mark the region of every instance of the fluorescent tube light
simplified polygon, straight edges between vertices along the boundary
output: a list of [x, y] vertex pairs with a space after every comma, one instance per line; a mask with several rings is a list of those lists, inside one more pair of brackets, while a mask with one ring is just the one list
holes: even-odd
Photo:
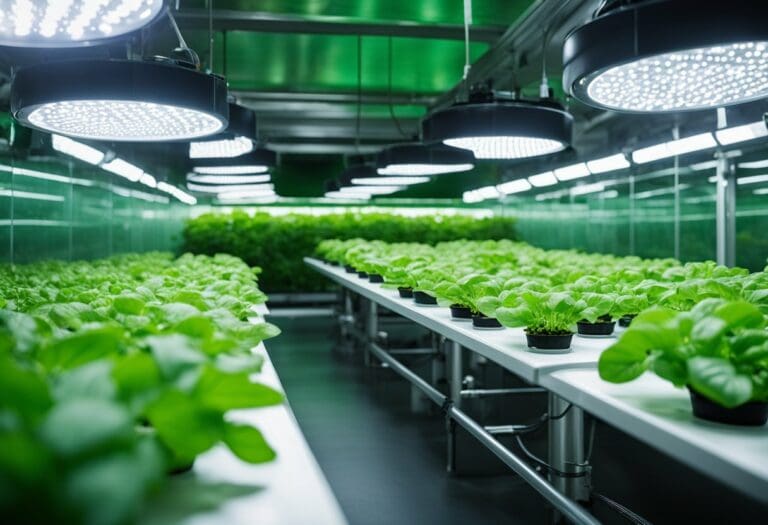
[[605, 184], [601, 183], [595, 183], [591, 184], [585, 184], [576, 186], [571, 188], [570, 191], [571, 195], [576, 196], [584, 195], [601, 192], [605, 190]]
[[761, 183], [768, 182], [768, 174], [763, 175], [759, 175], [737, 178], [737, 185], [744, 185]]
[[330, 191], [323, 194], [327, 198], [333, 199], [360, 200], [370, 200], [371, 195], [366, 193], [358, 193], [335, 191]]
[[494, 186], [485, 186], [487, 187], [482, 187], [475, 190], [479, 196], [480, 196], [484, 199], [491, 199], [498, 198], [500, 195], [498, 189]]
[[349, 186], [341, 187], [339, 191], [343, 193], [353, 193], [375, 195], [384, 195], [398, 192], [405, 188], [402, 186], [379, 186], [372, 185], [368, 186]]
[[755, 195], [768, 195], [768, 188], [759, 188], [761, 189], [754, 190], [752, 193]]
[[513, 194], [527, 191], [531, 189], [532, 187], [531, 183], [525, 179], [519, 179], [501, 184], [496, 186], [496, 189], [500, 192], [505, 195]]
[[267, 174], [263, 175], [203, 175], [192, 173], [188, 173], [187, 178], [188, 182], [207, 184], [233, 185], [240, 184], [251, 184], [266, 183], [271, 181], [271, 175]]
[[178, 200], [184, 203], [189, 205], [193, 205], [197, 203], [197, 199], [176, 187], [165, 182], [157, 182], [157, 189], [166, 193], [170, 194]]
[[558, 180], [563, 181], [567, 181], [589, 176], [590, 172], [586, 164], [584, 162], [560, 168], [554, 170], [554, 173]]
[[735, 127], [718, 130], [715, 134], [719, 143], [725, 146], [768, 136], [768, 129], [763, 121], [759, 121], [753, 123]]
[[187, 189], [194, 192], [203, 193], [210, 193], [219, 194], [223, 192], [246, 191], [263, 191], [267, 190], [272, 191], [274, 190], [274, 184], [233, 185], [201, 185], [187, 182]]
[[717, 147], [717, 143], [712, 133], [708, 132], [636, 150], [632, 154], [633, 161], [638, 164], [643, 164], [666, 158], [677, 156], [712, 148]]
[[[642, 192], [636, 193], [634, 196], [635, 199], [646, 199], [658, 196], [673, 194], [676, 192], [675, 187], [669, 188], [663, 188], [655, 190], [650, 190]], [[691, 187], [689, 184], [680, 184], [678, 188], [680, 192], [681, 191], [688, 189]]]
[[597, 197], [601, 199], [611, 199], [616, 198], [619, 196], [619, 192], [616, 190], [610, 190], [599, 194]]
[[589, 170], [592, 174], [598, 174], [629, 168], [630, 164], [629, 162], [623, 154], [619, 153], [614, 155], [593, 160], [586, 163]]
[[352, 178], [350, 182], [354, 185], [382, 185], [386, 186], [391, 185], [395, 185], [402, 186], [419, 184], [429, 182], [431, 179], [429, 177], [394, 176], [390, 177], [368, 177]]
[[249, 189], [228, 191], [222, 192], [216, 196], [220, 199], [236, 199], [253, 198], [272, 197], [276, 196], [274, 189]]
[[105, 155], [102, 151], [60, 135], [54, 134], [52, 137], [52, 145], [55, 150], [78, 159], [84, 162], [94, 165], [100, 164], [104, 159]]
[[138, 182], [152, 188], [156, 188], [157, 184], [157, 182], [155, 178], [151, 175], [147, 173], [143, 173], [140, 177]]
[[540, 174], [529, 176], [527, 180], [532, 186], [537, 187], [544, 187], [554, 185], [558, 183], [557, 179], [552, 171], [548, 171]]
[[266, 173], [269, 169], [269, 167], [265, 165], [233, 165], [231, 166], [202, 166], [194, 167], [193, 171], [198, 174], [215, 175], [240, 175]]
[[101, 165], [102, 169], [123, 177], [133, 182], [138, 182], [144, 172], [142, 169], [126, 161], [119, 158], [115, 158], [109, 162]]
[[768, 168], [768, 159], [764, 160], [756, 161], [740, 163], [739, 162], [738, 167], [742, 169], [761, 169]]

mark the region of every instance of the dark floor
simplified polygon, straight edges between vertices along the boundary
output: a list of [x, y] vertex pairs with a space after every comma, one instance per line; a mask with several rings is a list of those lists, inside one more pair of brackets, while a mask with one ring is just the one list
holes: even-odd
[[[335, 342], [332, 317], [280, 317], [270, 319], [284, 330], [281, 336], [269, 342], [270, 352], [296, 417], [349, 522], [353, 525], [395, 524], [545, 524], [551, 517], [544, 501], [515, 475], [452, 477], [445, 472], [446, 452], [444, 424], [440, 415], [411, 414], [409, 386], [389, 371], [365, 371], [357, 357], [346, 357], [331, 351]], [[625, 504], [654, 523], [763, 523], [766, 509], [730, 491], [607, 426], [599, 424], [593, 459], [595, 489]], [[598, 503], [592, 511], [605, 523], [628, 523]]]

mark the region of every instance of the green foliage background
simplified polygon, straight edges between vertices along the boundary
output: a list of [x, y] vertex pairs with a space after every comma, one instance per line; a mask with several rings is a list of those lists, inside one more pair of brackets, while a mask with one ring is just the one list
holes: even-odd
[[243, 211], [237, 210], [230, 214], [208, 213], [186, 222], [182, 251], [200, 254], [228, 253], [240, 257], [250, 265], [265, 268], [260, 278], [260, 287], [267, 292], [315, 292], [327, 290], [329, 283], [303, 264], [303, 257], [313, 254], [318, 243], [325, 239], [345, 239], [358, 238], [391, 242], [417, 242], [431, 244], [439, 242], [464, 239], [483, 240], [516, 239], [515, 219], [508, 217], [476, 218], [468, 216], [433, 215], [421, 217], [407, 217], [384, 213], [350, 213], [315, 216], [304, 214], [291, 214], [280, 216], [258, 213], [252, 216]]

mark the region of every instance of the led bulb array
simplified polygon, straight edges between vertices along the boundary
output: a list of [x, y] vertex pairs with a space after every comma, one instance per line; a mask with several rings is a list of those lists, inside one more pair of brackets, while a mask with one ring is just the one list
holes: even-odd
[[227, 139], [193, 142], [190, 143], [189, 157], [192, 159], [207, 158], [232, 158], [240, 156], [253, 151], [254, 147], [252, 140], [246, 137], [236, 137], [232, 139]]
[[480, 136], [476, 137], [466, 137], [454, 138], [443, 140], [446, 145], [472, 151], [477, 159], [519, 159], [549, 154], [564, 150], [567, 145], [556, 140], [521, 136]]
[[73, 45], [120, 35], [139, 29], [150, 21], [162, 10], [163, 0], [10, 0], [3, 3], [3, 7], [0, 11], [0, 45], [51, 47], [62, 45]]
[[394, 164], [384, 167], [378, 168], [377, 173], [381, 175], [394, 176], [419, 176], [438, 175], [450, 173], [469, 171], [474, 167], [472, 164], [464, 163], [462, 164]]

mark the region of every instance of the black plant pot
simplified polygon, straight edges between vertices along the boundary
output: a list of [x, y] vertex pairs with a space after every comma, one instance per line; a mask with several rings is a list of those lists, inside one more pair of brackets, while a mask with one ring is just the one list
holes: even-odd
[[629, 327], [632, 321], [636, 315], [626, 315], [621, 317], [618, 321], [619, 326], [625, 328]]
[[726, 408], [710, 400], [689, 387], [693, 414], [700, 419], [733, 425], [748, 426], [763, 426], [768, 420], [768, 403], [754, 401], [745, 403], [733, 408]]
[[454, 304], [450, 306], [451, 315], [453, 319], [460, 320], [472, 320], [472, 313], [470, 308], [459, 304]]
[[346, 265], [344, 266], [346, 274], [347, 273], [356, 273], [356, 271], [353, 267], [349, 265]]
[[585, 321], [579, 321], [577, 324], [579, 335], [596, 336], [609, 336], [614, 333], [615, 321], [609, 321], [611, 322], [604, 321], [593, 323]]
[[369, 274], [369, 281], [372, 283], [383, 283], [384, 281], [384, 277], [378, 274]]
[[573, 333], [563, 334], [533, 334], [526, 332], [526, 336], [528, 347], [543, 350], [568, 350], [570, 349], [573, 336]]
[[410, 287], [398, 287], [399, 297], [408, 299], [414, 297], [413, 289]]
[[472, 315], [472, 321], [473, 327], [477, 329], [502, 329], [503, 327], [497, 319], [483, 315]]
[[368, 278], [368, 276], [367, 272], [362, 271], [358, 271], [357, 274], [359, 278], [366, 279]]
[[437, 305], [437, 299], [434, 297], [422, 291], [413, 291], [413, 297], [416, 304], [425, 305]]
[[328, 263], [329, 264], [333, 266], [340, 266], [340, 263], [336, 261], [327, 261]]

